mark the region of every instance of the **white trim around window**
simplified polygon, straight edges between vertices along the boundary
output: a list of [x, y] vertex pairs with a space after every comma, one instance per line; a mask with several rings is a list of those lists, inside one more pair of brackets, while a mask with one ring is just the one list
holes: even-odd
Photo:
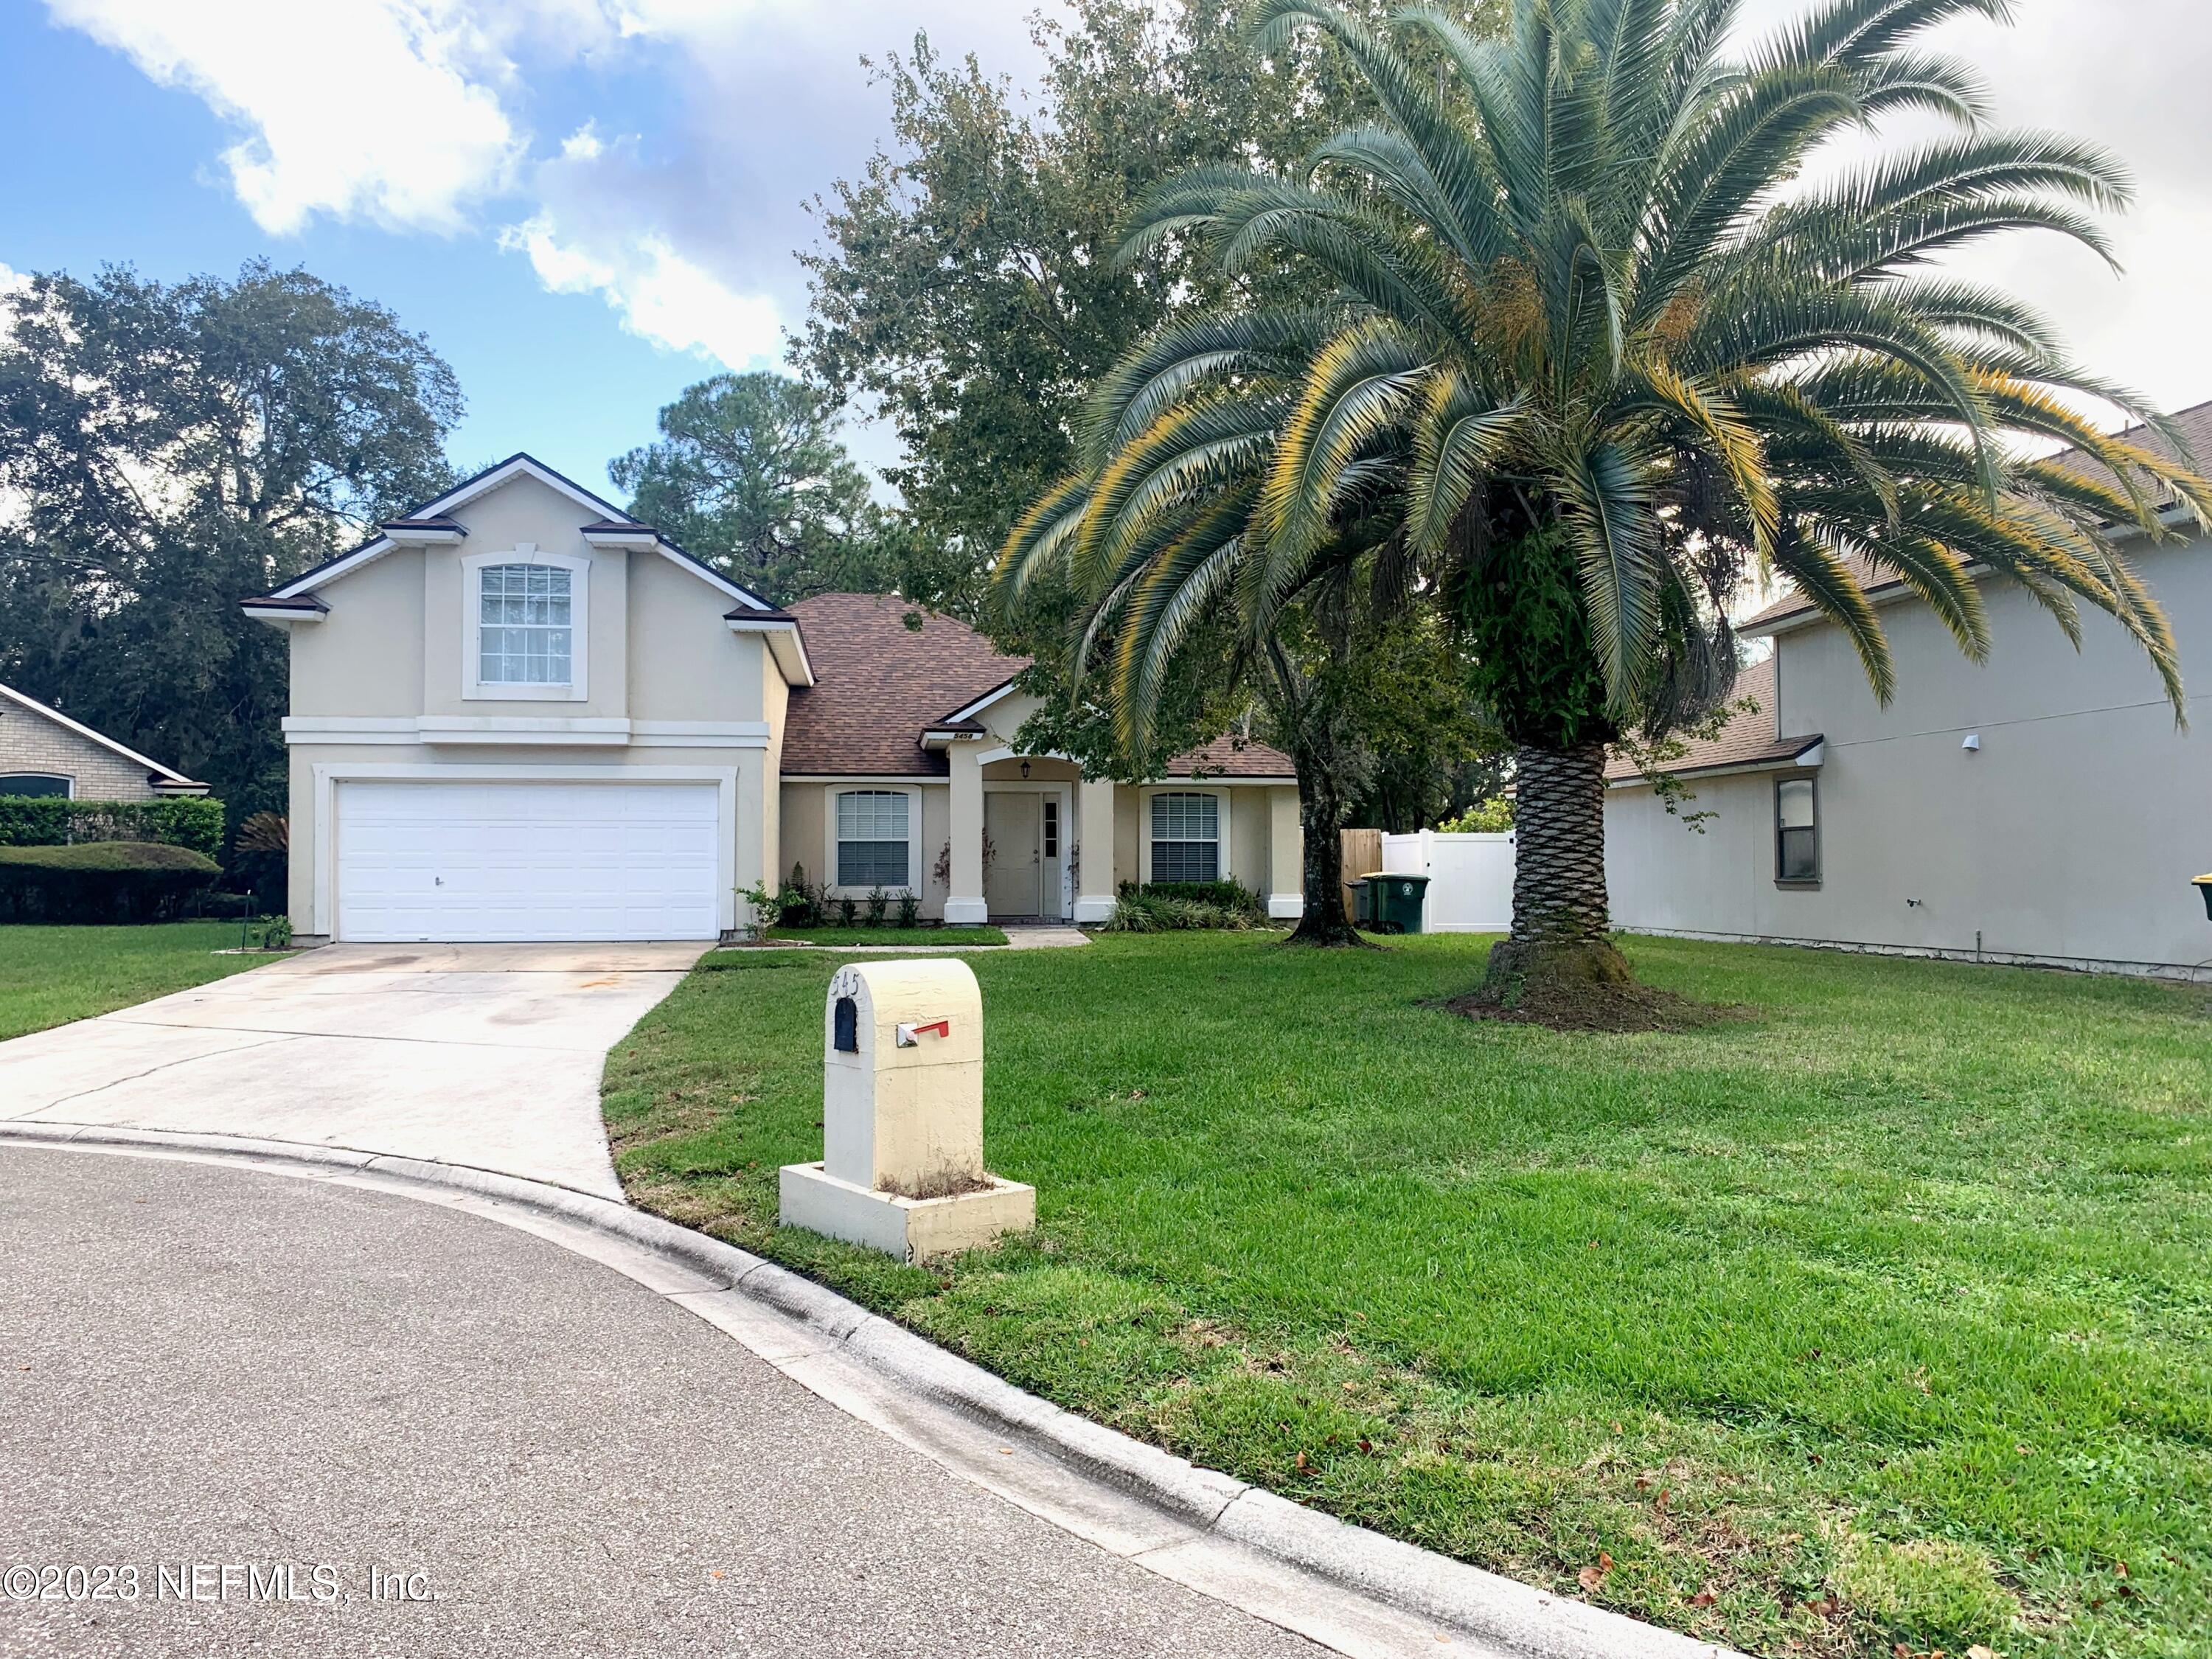
[[31, 798], [75, 799], [75, 775], [34, 770], [20, 770], [0, 774], [0, 797], [22, 795], [26, 793], [16, 786], [30, 782], [49, 784], [58, 782], [64, 787], [59, 790], [44, 789], [29, 792]]
[[1158, 796], [1173, 794], [1198, 794], [1212, 796], [1217, 803], [1218, 869], [1216, 879], [1232, 880], [1231, 799], [1230, 789], [1191, 783], [1169, 783], [1141, 787], [1139, 792], [1139, 882], [1146, 885], [1155, 879], [1152, 866], [1152, 801]]
[[[585, 701], [588, 698], [589, 580], [592, 561], [587, 557], [545, 551], [526, 541], [506, 551], [465, 555], [459, 561], [462, 574], [461, 617], [462, 698], [473, 701]], [[566, 572], [568, 589], [568, 675], [565, 683], [485, 682], [480, 678], [483, 657], [482, 585], [485, 570], [508, 566], [541, 567]]]
[[839, 883], [840, 797], [847, 795], [899, 798], [904, 801], [906, 818], [906, 875], [903, 883], [882, 882], [883, 891], [893, 897], [910, 890], [918, 896], [924, 891], [922, 867], [923, 802], [921, 787], [852, 781], [825, 787], [823, 793], [823, 877], [831, 896], [864, 898], [877, 884], [846, 884]]

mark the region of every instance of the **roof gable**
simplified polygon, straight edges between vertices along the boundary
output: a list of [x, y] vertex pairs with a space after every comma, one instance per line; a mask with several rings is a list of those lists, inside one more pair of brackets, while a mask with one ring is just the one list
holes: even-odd
[[922, 732], [945, 728], [952, 714], [1004, 686], [1029, 665], [1029, 659], [1001, 654], [982, 634], [955, 618], [933, 613], [894, 595], [833, 592], [796, 602], [788, 608], [799, 623], [817, 684], [792, 692], [781, 763], [783, 773], [803, 775], [944, 775], [949, 769], [944, 756], [921, 748]]
[[0, 701], [43, 718], [135, 763], [145, 767], [152, 775], [167, 783], [193, 790], [204, 790], [206, 787], [45, 704], [5, 685], [0, 684]]
[[769, 602], [693, 556], [667, 537], [526, 453], [519, 453], [457, 484], [444, 494], [385, 522], [376, 536], [288, 581], [265, 597], [269, 601], [301, 599], [407, 543], [408, 533], [431, 531], [443, 537], [462, 528], [452, 515], [467, 505], [520, 478], [528, 477], [560, 495], [592, 516], [580, 529], [651, 548], [748, 610], [773, 611]]
[[[834, 592], [797, 602], [788, 608], [799, 623], [817, 680], [811, 689], [793, 690], [788, 706], [781, 771], [789, 776], [945, 776], [950, 769], [945, 754], [921, 747], [924, 732], [978, 736], [988, 729], [974, 716], [1006, 698], [1030, 659], [1002, 653], [981, 633], [955, 618], [933, 613], [894, 595]], [[1170, 760], [1164, 775], [1167, 778], [1286, 779], [1295, 775], [1287, 756], [1249, 738], [1226, 736]]]

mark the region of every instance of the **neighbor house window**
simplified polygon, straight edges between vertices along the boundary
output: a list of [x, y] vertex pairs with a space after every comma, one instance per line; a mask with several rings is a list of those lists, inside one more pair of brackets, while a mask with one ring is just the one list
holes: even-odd
[[565, 686], [571, 683], [573, 641], [572, 573], [565, 568], [533, 563], [487, 565], [479, 571], [478, 611], [479, 684], [487, 685]]
[[1151, 878], [1156, 882], [1208, 882], [1218, 879], [1221, 871], [1218, 798], [1209, 793], [1161, 793], [1151, 798], [1152, 862]]
[[1778, 780], [1776, 786], [1777, 879], [1781, 882], [1814, 883], [1820, 879], [1817, 817], [1816, 781], [1808, 777]]
[[836, 797], [836, 885], [846, 888], [903, 887], [908, 885], [911, 797], [903, 792], [886, 791], [844, 791]]
[[31, 773], [0, 775], [0, 797], [70, 797], [73, 793], [73, 779], [68, 775]]

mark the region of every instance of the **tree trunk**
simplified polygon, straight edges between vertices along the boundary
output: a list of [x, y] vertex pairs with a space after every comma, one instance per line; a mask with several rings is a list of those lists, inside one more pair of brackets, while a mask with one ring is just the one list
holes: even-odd
[[1593, 742], [1562, 750], [1524, 744], [1516, 750], [1516, 866], [1512, 930], [1509, 939], [1492, 949], [1489, 980], [1540, 978], [1622, 983], [1630, 977], [1626, 963], [1607, 938], [1609, 916], [1604, 861], [1604, 744]]
[[1346, 913], [1341, 881], [1340, 833], [1347, 810], [1338, 773], [1322, 758], [1301, 756], [1297, 762], [1301, 811], [1303, 911], [1290, 943], [1328, 946], [1357, 946], [1364, 945]]

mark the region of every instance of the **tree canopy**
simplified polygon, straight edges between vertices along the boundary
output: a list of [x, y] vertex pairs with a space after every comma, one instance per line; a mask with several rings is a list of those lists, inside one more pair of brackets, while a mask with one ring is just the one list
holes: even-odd
[[38, 275], [10, 301], [0, 344], [0, 678], [215, 787], [238, 818], [285, 802], [284, 753], [277, 723], [287, 705], [284, 641], [240, 614], [239, 605], [358, 538], [368, 526], [440, 490], [452, 477], [442, 446], [463, 405], [448, 365], [387, 311], [306, 273], [254, 261], [233, 281], [203, 276], [169, 284], [109, 267], [88, 282], [63, 274]]
[[800, 256], [812, 279], [812, 308], [793, 360], [806, 375], [890, 422], [904, 453], [886, 472], [914, 533], [945, 551], [935, 593], [910, 596], [971, 617], [979, 614], [990, 563], [1005, 536], [1036, 492], [1070, 468], [1081, 404], [1095, 379], [1176, 308], [1269, 283], [1264, 270], [1229, 279], [1181, 248], [1158, 248], [1130, 263], [1115, 260], [1129, 204], [1148, 187], [1196, 166], [1247, 161], [1287, 165], [1354, 113], [1364, 92], [1355, 69], [1331, 43], [1312, 40], [1279, 55], [1272, 74], [1223, 7], [1200, 0], [1075, 0], [1069, 20], [1036, 24], [1047, 62], [1034, 108], [975, 60], [946, 61], [923, 37], [876, 67], [891, 97], [892, 144], [815, 204], [823, 241]]
[[867, 477], [842, 447], [835, 402], [821, 389], [777, 373], [720, 374], [690, 386], [659, 414], [659, 439], [612, 459], [608, 469], [615, 485], [631, 495], [630, 511], [776, 604], [850, 584], [855, 554], [865, 559], [883, 528]]
[[[1038, 495], [1006, 546], [1003, 586], [1066, 577], [1085, 598], [1089, 631], [1110, 637], [1121, 718], [1139, 736], [1185, 635], [1231, 615], [1249, 652], [1267, 650], [1285, 608], [1353, 580], [1391, 601], [1435, 604], [1467, 644], [1481, 703], [1518, 749], [1515, 963], [1555, 944], [1596, 962], [1605, 930], [1601, 766], [1608, 741], [1697, 724], [1728, 699], [1738, 663], [1728, 611], [1747, 571], [1782, 572], [1851, 638], [1880, 696], [1895, 676], [1864, 582], [1893, 577], [1933, 608], [1971, 656], [1990, 648], [1974, 570], [2021, 584], [2073, 634], [2082, 603], [2109, 612], [2143, 647], [2182, 708], [2171, 632], [2115, 538], [2115, 527], [2164, 537], [2154, 501], [2167, 491], [2212, 523], [2212, 489], [2166, 454], [2104, 435], [2074, 402], [2116, 404], [2188, 452], [2155, 409], [2071, 362], [2049, 323], [2011, 295], [1930, 266], [1944, 252], [2008, 231], [2045, 228], [2105, 251], [2096, 214], [2127, 199], [2124, 170], [2096, 148], [2050, 134], [1993, 131], [1972, 73], [1917, 44], [1928, 28], [1963, 12], [2002, 17], [2002, 0], [1828, 0], [1741, 54], [1728, 38], [1730, 0], [1517, 0], [1505, 38], [1486, 39], [1438, 9], [1415, 7], [1391, 30], [1321, 0], [1259, 0], [1250, 43], [1284, 56], [1318, 34], [1358, 66], [1370, 111], [1288, 165], [1205, 165], [1143, 193], [1116, 258], [1124, 269], [1184, 250], [1203, 254], [1230, 298], [1165, 325], [1097, 380], [1069, 474]], [[1801, 182], [1821, 147], [1903, 109], [1936, 116], [1948, 134]], [[1309, 279], [1290, 302], [1273, 301], [1243, 279], [1286, 271]], [[2075, 445], [2087, 467], [2047, 459], [2047, 440]]]

